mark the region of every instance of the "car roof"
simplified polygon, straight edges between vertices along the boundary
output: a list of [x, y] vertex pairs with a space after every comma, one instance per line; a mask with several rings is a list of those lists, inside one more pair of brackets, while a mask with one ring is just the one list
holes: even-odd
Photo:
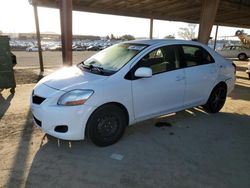
[[138, 40], [128, 41], [124, 43], [142, 44], [149, 45], [166, 44], [185, 44], [196, 45], [200, 45], [202, 44], [196, 41], [183, 40], [175, 39], [153, 39], [149, 40], [150, 39], [146, 40]]

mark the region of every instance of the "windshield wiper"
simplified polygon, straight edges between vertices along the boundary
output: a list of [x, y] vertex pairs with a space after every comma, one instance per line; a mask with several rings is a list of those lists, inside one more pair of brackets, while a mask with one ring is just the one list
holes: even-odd
[[102, 74], [103, 74], [103, 70], [105, 70], [101, 67], [90, 65], [89, 64], [89, 69], [90, 67], [91, 71], [96, 71], [101, 73]]
[[93, 64], [87, 65], [85, 65], [84, 62], [81, 62], [82, 66], [87, 69], [91, 71], [92, 72], [97, 72], [103, 74], [104, 74], [104, 70], [103, 72], [104, 69], [101, 67], [91, 65]]

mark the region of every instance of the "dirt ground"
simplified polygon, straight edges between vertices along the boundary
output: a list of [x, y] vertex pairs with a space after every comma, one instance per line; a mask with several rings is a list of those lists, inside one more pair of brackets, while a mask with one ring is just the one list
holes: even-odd
[[[29, 97], [38, 77], [38, 70], [32, 63], [33, 59], [18, 52], [17, 57], [19, 64], [15, 69], [18, 84], [15, 95], [11, 95], [7, 89], [0, 94], [0, 187], [105, 187], [169, 187], [173, 188], [186, 187], [194, 188], [199, 187], [213, 188], [217, 187], [222, 188], [250, 188], [250, 146], [250, 83], [245, 72], [247, 62], [234, 61], [237, 65], [237, 82], [234, 90], [227, 99], [225, 106], [219, 114], [208, 114], [198, 107], [143, 122], [127, 128], [124, 137], [116, 144], [109, 147], [101, 148], [95, 146], [87, 140], [70, 142], [56, 139], [46, 135], [33, 125], [32, 118], [29, 108]], [[47, 53], [43, 59], [50, 59], [46, 65], [51, 67], [48, 72], [60, 67], [60, 62], [56, 66], [51, 65], [58, 57], [59, 53]], [[86, 56], [83, 51], [73, 54], [79, 59]], [[156, 122], [167, 122], [166, 126], [155, 127]], [[31, 72], [35, 74], [31, 77], [26, 78]]]

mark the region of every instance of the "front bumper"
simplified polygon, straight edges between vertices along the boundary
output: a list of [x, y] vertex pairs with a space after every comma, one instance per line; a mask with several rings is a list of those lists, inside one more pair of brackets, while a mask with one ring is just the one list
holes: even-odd
[[[85, 133], [85, 128], [89, 117], [96, 108], [88, 105], [70, 106], [60, 106], [56, 104], [59, 98], [64, 92], [52, 89], [54, 94], [47, 96], [42, 96], [37, 93], [35, 88], [34, 94], [46, 98], [41, 104], [34, 104], [31, 98], [31, 110], [33, 115], [34, 123], [46, 133], [50, 135], [61, 139], [70, 140], [80, 140], [84, 139]], [[67, 126], [68, 128], [66, 132], [60, 132], [54, 129], [58, 126]], [[48, 90], [47, 86], [42, 85]], [[48, 89], [51, 90], [51, 88]]]

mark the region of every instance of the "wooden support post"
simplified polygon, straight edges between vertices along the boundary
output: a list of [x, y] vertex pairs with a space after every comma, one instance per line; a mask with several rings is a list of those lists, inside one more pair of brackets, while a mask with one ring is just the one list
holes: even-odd
[[216, 29], [214, 43], [214, 50], [216, 50], [217, 38], [219, 25], [216, 25]]
[[63, 64], [65, 65], [72, 66], [72, 0], [60, 0], [60, 11], [61, 29], [61, 36], [62, 48], [62, 52]]
[[198, 40], [202, 43], [207, 44], [209, 40], [211, 31], [213, 26], [218, 8], [220, 0], [202, 0], [202, 5], [200, 21], [199, 29], [199, 33]]
[[41, 41], [40, 33], [39, 22], [38, 16], [37, 5], [35, 4], [33, 4], [34, 12], [35, 20], [36, 30], [37, 38], [38, 52], [39, 56], [40, 72], [43, 73], [44, 71], [43, 58], [42, 54]]
[[150, 33], [149, 38], [152, 39], [153, 39], [153, 18], [151, 18], [150, 21]]

